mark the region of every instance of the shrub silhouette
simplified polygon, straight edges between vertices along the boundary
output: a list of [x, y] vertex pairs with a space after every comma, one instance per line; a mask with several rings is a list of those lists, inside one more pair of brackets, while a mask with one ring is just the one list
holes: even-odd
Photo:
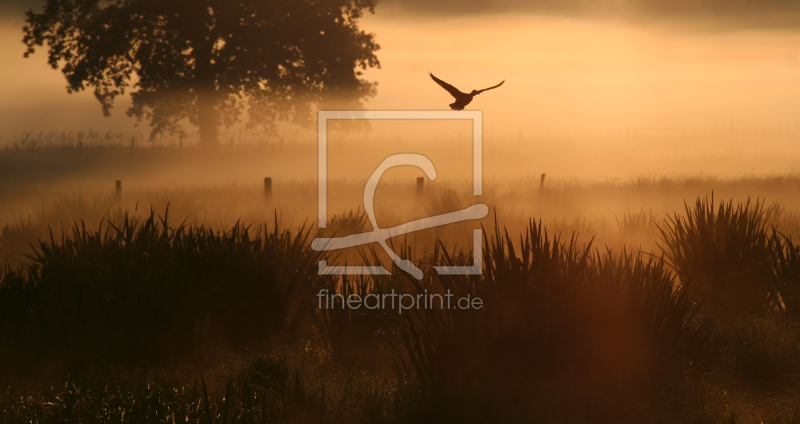
[[526, 235], [515, 245], [509, 235], [497, 232], [486, 242], [484, 276], [466, 277], [440, 277], [441, 290], [452, 290], [456, 298], [467, 296], [482, 298], [485, 306], [479, 310], [442, 309], [420, 310], [408, 315], [403, 327], [404, 342], [401, 356], [406, 358], [407, 373], [415, 378], [422, 390], [415, 417], [423, 422], [437, 416], [444, 422], [520, 422], [541, 419], [591, 419], [607, 422], [629, 415], [632, 404], [652, 401], [693, 334], [688, 325], [694, 313], [685, 291], [678, 287], [673, 275], [661, 260], [636, 253], [618, 253], [591, 251], [591, 245], [579, 247], [574, 236], [566, 242], [548, 236], [539, 223], [531, 222]]
[[779, 295], [771, 277], [771, 265], [764, 259], [770, 256], [770, 240], [767, 223], [777, 206], [766, 206], [758, 200], [754, 203], [749, 199], [734, 206], [733, 201], [716, 203], [712, 195], [711, 200], [707, 197], [697, 199], [694, 206], [685, 205], [685, 217], [676, 213], [660, 228], [662, 249], [669, 262], [678, 274], [682, 282], [689, 284], [691, 293], [715, 306], [753, 312], [762, 312], [778, 307], [780, 303]]
[[166, 217], [160, 220], [152, 213], [141, 223], [126, 217], [118, 228], [109, 223], [94, 231], [78, 224], [60, 240], [41, 240], [33, 256], [27, 279], [7, 272], [0, 285], [0, 320], [0, 354], [3, 358], [0, 372], [25, 372], [51, 362], [60, 371], [117, 364], [153, 364], [172, 363], [204, 349], [218, 350], [240, 347], [254, 347], [281, 335], [290, 333], [304, 312], [304, 300], [316, 278], [317, 253], [307, 248], [308, 232], [302, 230], [295, 235], [277, 228], [269, 232], [265, 225], [255, 230], [239, 224], [227, 231], [218, 232], [202, 227], [170, 226]]

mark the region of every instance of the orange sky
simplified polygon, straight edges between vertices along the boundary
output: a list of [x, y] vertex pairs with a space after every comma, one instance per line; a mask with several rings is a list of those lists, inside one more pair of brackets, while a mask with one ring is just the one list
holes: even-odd
[[[367, 107], [371, 109], [445, 109], [452, 99], [426, 76], [428, 70], [465, 91], [494, 85], [505, 78], [505, 86], [481, 95], [467, 108], [484, 110], [487, 129], [514, 134], [567, 134], [580, 133], [615, 134], [637, 127], [727, 126], [732, 118], [738, 127], [800, 128], [800, 32], [756, 30], [716, 31], [605, 21], [523, 15], [462, 17], [451, 19], [431, 18], [420, 21], [382, 16], [366, 17], [362, 28], [377, 34], [382, 69], [369, 71], [367, 79], [379, 81], [378, 95]], [[46, 66], [44, 50], [24, 60], [19, 21], [7, 21], [0, 26], [0, 59], [4, 65], [0, 73], [0, 135], [57, 130], [102, 129], [131, 129], [132, 121], [125, 117], [126, 101], [119, 102], [111, 119], [103, 118], [92, 93], [66, 95], [63, 77]]]

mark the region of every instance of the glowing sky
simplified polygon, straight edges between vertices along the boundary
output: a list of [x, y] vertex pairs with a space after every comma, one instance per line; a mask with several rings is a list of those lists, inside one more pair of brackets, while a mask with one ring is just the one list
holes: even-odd
[[[505, 86], [481, 95], [467, 108], [484, 110], [486, 125], [502, 132], [534, 134], [619, 133], [631, 127], [728, 126], [732, 118], [737, 126], [800, 128], [800, 31], [761, 28], [711, 29], [700, 26], [680, 26], [668, 23], [624, 23], [619, 20], [585, 19], [516, 13], [505, 15], [415, 18], [408, 16], [389, 16], [379, 13], [364, 19], [362, 28], [377, 35], [382, 69], [368, 71], [366, 78], [379, 82], [378, 95], [367, 106], [371, 109], [444, 109], [453, 100], [427, 77], [428, 70], [464, 91], [492, 86], [505, 78]], [[22, 59], [21, 21], [7, 18], [0, 26], [0, 93], [0, 135], [28, 132], [88, 129], [131, 129], [132, 121], [125, 117], [126, 101], [119, 101], [112, 118], [102, 118], [99, 105], [90, 93], [67, 95], [62, 75], [46, 66], [44, 49], [29, 59]]]

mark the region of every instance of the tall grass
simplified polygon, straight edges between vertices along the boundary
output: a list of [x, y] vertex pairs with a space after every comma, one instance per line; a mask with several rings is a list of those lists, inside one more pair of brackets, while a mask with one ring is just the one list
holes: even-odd
[[[0, 381], [72, 375], [53, 388], [43, 387], [27, 394], [13, 387], [4, 392], [0, 412], [7, 422], [117, 422], [126, 419], [141, 422], [253, 423], [258, 422], [460, 422], [713, 422], [721, 416], [735, 417], [739, 410], [707, 408], [692, 391], [694, 374], [724, 371], [749, 387], [795, 389], [790, 373], [797, 369], [796, 339], [777, 329], [771, 317], [762, 317], [765, 329], [736, 325], [710, 328], [707, 318], [718, 309], [700, 309], [689, 294], [697, 294], [693, 270], [759, 269], [759, 291], [794, 317], [798, 302], [800, 251], [790, 237], [766, 230], [770, 209], [759, 202], [738, 205], [698, 199], [698, 204], [660, 226], [665, 258], [630, 250], [600, 250], [573, 236], [549, 235], [541, 221], [529, 221], [524, 233], [516, 235], [498, 226], [484, 238], [483, 275], [438, 277], [431, 264], [467, 265], [471, 255], [437, 244], [430, 255], [415, 258], [413, 246], [404, 244], [396, 250], [426, 272], [421, 282], [394, 268], [391, 275], [332, 278], [317, 276], [317, 261], [322, 257], [308, 248], [309, 231], [292, 232], [237, 224], [221, 232], [199, 225], [173, 225], [152, 213], [141, 221], [126, 216], [92, 229], [81, 223], [37, 243], [28, 268], [21, 273], [7, 267], [0, 273]], [[343, 296], [387, 293], [444, 294], [483, 301], [479, 309], [446, 308], [354, 310], [338, 305], [318, 307], [320, 289]], [[117, 370], [185, 363], [220, 364], [219, 357], [203, 362], [206, 353], [286, 352], [287, 362], [261, 355], [239, 370], [193, 382], [194, 374], [182, 371], [175, 377], [145, 376], [138, 380], [119, 375]], [[336, 224], [356, 232], [363, 213], [341, 214]], [[628, 226], [652, 226], [649, 213], [631, 215]], [[373, 250], [360, 258], [368, 264], [379, 259]], [[706, 295], [733, 302], [713, 290]]]
[[355, 310], [345, 307], [346, 300], [352, 295], [358, 295], [362, 300], [373, 294], [378, 295], [392, 291], [402, 292], [401, 274], [395, 273], [387, 278], [377, 278], [365, 276], [343, 276], [341, 280], [325, 280], [316, 294], [340, 295], [341, 297], [322, 299], [315, 297], [309, 301], [312, 320], [319, 333], [318, 342], [334, 364], [344, 366], [358, 366], [362, 368], [382, 368], [391, 352], [384, 343], [389, 340], [396, 315], [396, 311], [384, 309], [371, 309], [362, 308]]
[[658, 236], [658, 220], [656, 216], [652, 211], [643, 208], [635, 212], [629, 210], [623, 214], [621, 218], [615, 216], [615, 220], [618, 232], [617, 233], [619, 241], [624, 245], [629, 246], [634, 246], [638, 245], [644, 248], [652, 248]]
[[753, 203], [750, 199], [734, 206], [733, 201], [715, 203], [713, 196], [697, 199], [693, 208], [685, 203], [685, 215], [674, 214], [660, 229], [663, 252], [684, 283], [689, 283], [692, 293], [716, 306], [754, 312], [761, 312], [781, 307], [780, 297], [771, 277], [770, 264], [764, 259], [770, 257], [770, 239], [767, 224], [777, 205], [766, 206], [759, 200]]
[[470, 296], [483, 298], [486, 307], [476, 310], [446, 309], [421, 310], [406, 319], [403, 332], [405, 341], [400, 352], [406, 358], [407, 374], [416, 379], [422, 389], [421, 401], [416, 412], [421, 421], [452, 422], [523, 422], [532, 420], [565, 422], [582, 421], [611, 422], [631, 414], [631, 408], [642, 402], [650, 405], [692, 336], [689, 324], [694, 310], [684, 290], [679, 287], [670, 271], [662, 261], [636, 253], [593, 252], [591, 245], [579, 246], [574, 236], [566, 241], [547, 235], [540, 223], [531, 222], [523, 238], [516, 244], [509, 234], [497, 232], [486, 240], [484, 276], [466, 277], [440, 277], [441, 289], [454, 291], [456, 297]]
[[372, 386], [362, 378], [336, 379], [334, 374], [329, 380], [300, 369], [290, 367], [286, 362], [270, 356], [260, 356], [227, 375], [210, 376], [211, 379], [178, 375], [168, 372], [127, 373], [108, 376], [92, 375], [81, 378], [69, 378], [64, 384], [26, 389], [17, 385], [6, 385], [0, 392], [0, 420], [6, 424], [41, 423], [191, 423], [195, 424], [338, 423], [380, 423], [389, 422], [386, 417], [390, 399], [385, 392]]
[[157, 364], [175, 362], [197, 353], [258, 346], [271, 339], [293, 332], [304, 313], [304, 300], [315, 283], [317, 254], [306, 247], [309, 231], [290, 232], [264, 226], [255, 229], [238, 224], [226, 231], [219, 232], [200, 226], [171, 226], [166, 216], [160, 220], [153, 212], [142, 222], [125, 217], [119, 226], [107, 223], [94, 230], [78, 223], [58, 240], [53, 236], [38, 243], [25, 279], [8, 274], [0, 286], [1, 317], [0, 373], [30, 372], [48, 364], [56, 373], [106, 364]]
[[791, 236], [784, 235], [773, 229], [769, 242], [768, 255], [766, 259], [772, 280], [772, 285], [780, 295], [780, 305], [791, 317], [800, 317], [800, 246], [796, 245]]
[[347, 213], [343, 212], [332, 216], [330, 222], [327, 226], [326, 232], [334, 234], [338, 237], [359, 233], [365, 230], [369, 222], [367, 214], [359, 208], [355, 211], [351, 210]]

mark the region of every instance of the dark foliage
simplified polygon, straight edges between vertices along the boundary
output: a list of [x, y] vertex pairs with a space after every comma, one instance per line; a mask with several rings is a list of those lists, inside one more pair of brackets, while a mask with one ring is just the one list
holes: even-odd
[[39, 423], [191, 423], [196, 424], [337, 423], [377, 423], [388, 422], [384, 413], [389, 399], [384, 391], [373, 387], [361, 380], [347, 379], [344, 383], [328, 382], [321, 378], [314, 378], [301, 370], [290, 368], [285, 362], [273, 357], [261, 356], [253, 360], [240, 370], [226, 376], [210, 376], [215, 382], [202, 378], [188, 378], [170, 373], [136, 373], [106, 376], [89, 375], [81, 378], [70, 378], [60, 386], [40, 387], [29, 391], [17, 385], [7, 385], [0, 393], [0, 418], [6, 424]]
[[697, 298], [706, 300], [712, 306], [755, 312], [762, 312], [781, 307], [781, 301], [772, 277], [773, 271], [769, 262], [771, 246], [767, 223], [776, 206], [765, 207], [759, 200], [753, 203], [749, 200], [734, 206], [732, 201], [716, 204], [713, 197], [696, 199], [694, 207], [685, 206], [686, 216], [675, 214], [660, 228], [663, 250], [672, 267], [676, 270], [682, 281], [690, 285], [690, 290]]
[[[405, 320], [402, 354], [407, 360], [407, 373], [415, 378], [422, 390], [418, 404], [410, 409], [416, 420], [424, 422], [527, 422], [533, 420], [614, 422], [652, 412], [658, 390], [674, 370], [674, 365], [693, 334], [688, 324], [694, 313], [684, 290], [678, 288], [671, 273], [662, 261], [630, 253], [601, 253], [577, 246], [574, 236], [568, 243], [547, 236], [540, 224], [532, 222], [526, 235], [515, 245], [509, 235], [496, 232], [493, 238], [486, 240], [485, 271], [482, 277], [441, 277], [441, 288], [455, 293], [455, 297], [481, 297], [485, 306], [478, 310], [445, 309], [422, 310]], [[639, 411], [636, 406], [650, 405]]]
[[315, 282], [317, 254], [306, 247], [308, 232], [302, 231], [295, 235], [277, 228], [269, 232], [264, 226], [256, 231], [238, 224], [227, 232], [216, 232], [203, 227], [170, 226], [165, 218], [159, 221], [153, 213], [141, 224], [126, 218], [118, 228], [108, 223], [95, 231], [78, 224], [60, 240], [42, 240], [34, 254], [27, 278], [6, 272], [0, 285], [0, 353], [3, 373], [24, 373], [49, 367], [58, 372], [115, 364], [157, 364], [174, 362], [196, 352], [260, 346], [273, 338], [291, 333], [304, 312], [305, 300]]
[[217, 125], [235, 123], [245, 105], [254, 123], [272, 124], [276, 118], [307, 122], [311, 103], [336, 100], [352, 106], [375, 93], [374, 85], [360, 78], [366, 68], [380, 66], [374, 53], [378, 48], [373, 36], [357, 27], [364, 10], [374, 12], [375, 0], [284, 0], [278, 1], [254, 0], [179, 0], [165, 1], [143, 0], [47, 0], [41, 12], [28, 11], [24, 39], [30, 55], [37, 46], [48, 45], [48, 63], [55, 69], [60, 68], [67, 80], [68, 91], [80, 91], [91, 86], [106, 115], [110, 112], [114, 99], [131, 89], [133, 102], [128, 115], [151, 120], [154, 134], [167, 130], [177, 130], [179, 120], [186, 118], [198, 126], [203, 143], [217, 143]]

